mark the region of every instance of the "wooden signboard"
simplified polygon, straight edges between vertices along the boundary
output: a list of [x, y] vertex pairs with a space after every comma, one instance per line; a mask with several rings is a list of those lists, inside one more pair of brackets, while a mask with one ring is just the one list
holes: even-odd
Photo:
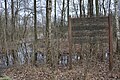
[[71, 24], [72, 39], [73, 43], [77, 44], [80, 43], [93, 43], [100, 42], [105, 43], [109, 42], [109, 35], [108, 37], [109, 33], [108, 21], [108, 17], [94, 17], [90, 18], [70, 18]]
[[113, 45], [112, 41], [113, 39], [112, 26], [111, 15], [107, 16], [109, 17], [98, 17], [82, 18], [73, 18], [69, 17], [68, 24], [69, 27], [68, 32], [69, 36], [68, 34], [69, 44], [69, 52], [71, 55], [72, 49], [72, 44], [76, 44], [91, 43], [108, 43], [109, 45], [109, 69], [112, 70], [112, 64], [113, 60], [112, 62], [113, 58], [112, 60], [113, 55], [112, 57], [113, 49]]

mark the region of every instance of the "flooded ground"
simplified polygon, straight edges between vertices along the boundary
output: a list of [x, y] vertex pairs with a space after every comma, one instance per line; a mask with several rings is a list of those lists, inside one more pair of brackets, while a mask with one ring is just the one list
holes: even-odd
[[[16, 51], [15, 55], [16, 54], [15, 56], [17, 57], [16, 61], [18, 65], [19, 64], [21, 65], [25, 64], [25, 60], [27, 59], [27, 63], [30, 64], [32, 59], [33, 51], [33, 49], [29, 47], [25, 48], [23, 45], [22, 47], [18, 47], [20, 48]], [[4, 66], [12, 66], [13, 65], [13, 61], [14, 61], [13, 57], [11, 53], [8, 54], [6, 58], [5, 54], [2, 54], [1, 52], [0, 56], [1, 54], [0, 61], [0, 65]], [[62, 53], [60, 54], [58, 59], [59, 59], [58, 63], [60, 64], [58, 65], [63, 65], [63, 66], [68, 64], [68, 60], [69, 54], [67, 53]], [[41, 64], [45, 64], [46, 62], [46, 54], [42, 52], [38, 51], [37, 52], [37, 63]], [[72, 58], [73, 62], [78, 61], [80, 58], [80, 56], [76, 53], [75, 52], [73, 56], [72, 54]], [[10, 65], [7, 65], [7, 60], [9, 64]], [[7, 58], [8, 56], [8, 60]]]

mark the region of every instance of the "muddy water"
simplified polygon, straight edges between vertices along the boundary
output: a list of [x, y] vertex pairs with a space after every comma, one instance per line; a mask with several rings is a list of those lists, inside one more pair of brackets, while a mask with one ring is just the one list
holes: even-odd
[[[17, 51], [16, 50], [17, 63], [21, 65], [25, 63], [25, 60], [27, 60], [28, 64], [31, 63], [33, 50], [32, 48], [28, 46], [30, 44], [26, 44], [26, 47], [23, 43], [21, 46], [20, 45]], [[68, 59], [69, 55], [66, 53], [62, 54], [59, 56], [59, 62], [57, 62], [61, 65], [67, 65], [68, 63]], [[41, 52], [37, 52], [37, 62], [41, 64], [47, 63], [46, 62], [46, 55], [45, 54]], [[7, 63], [6, 64], [7, 60], [5, 56], [6, 55], [2, 55], [0, 54], [1, 55], [0, 60], [0, 65], [5, 66], [7, 66]], [[9, 65], [8, 66], [12, 66], [13, 64], [13, 60], [14, 60], [12, 55], [10, 52], [8, 56], [8, 61]], [[80, 58], [77, 54], [76, 52], [76, 54], [72, 56], [72, 60], [75, 61], [79, 60]]]

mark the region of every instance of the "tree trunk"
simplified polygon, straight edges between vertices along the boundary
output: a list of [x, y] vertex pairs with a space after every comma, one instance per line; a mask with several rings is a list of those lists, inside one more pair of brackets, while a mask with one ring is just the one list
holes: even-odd
[[79, 4], [80, 12], [80, 17], [82, 17], [82, 0], [79, 0]]
[[118, 5], [118, 0], [115, 0], [114, 4], [115, 2], [115, 16], [116, 28], [116, 34], [117, 36], [116, 41], [117, 39], [116, 44], [116, 52], [118, 52], [119, 47], [118, 40], [119, 36], [118, 33], [120, 32], [119, 25], [119, 19], [118, 14], [119, 10]]
[[55, 33], [56, 40], [55, 41], [54, 54], [54, 69], [57, 69], [58, 67], [58, 58], [59, 50], [58, 46], [59, 48], [58, 41], [58, 28], [56, 24], [56, 0], [54, 0], [54, 14], [55, 12], [54, 17], [54, 21]]
[[4, 29], [4, 36], [5, 48], [6, 59], [7, 67], [9, 65], [8, 56], [8, 52], [7, 39], [7, 34], [6, 36], [8, 24], [7, 15], [7, 0], [5, 0], [5, 24], [6, 22]]
[[109, 9], [108, 13], [111, 14], [111, 0], [109, 0], [109, 4], [108, 9]]
[[[11, 36], [11, 40], [13, 43], [15, 36], [14, 37], [15, 32], [15, 22], [14, 9], [14, 0], [11, 0], [11, 17], [12, 15], [11, 22], [12, 29]], [[14, 49], [12, 49], [11, 52], [12, 52], [13, 60], [13, 64], [16, 64], [16, 58]]]
[[14, 41], [14, 37], [15, 27], [14, 14], [14, 0], [11, 0], [11, 14], [12, 16], [11, 20], [12, 32], [11, 37], [11, 41]]
[[88, 0], [88, 17], [92, 17], [93, 15], [93, 0]]
[[100, 15], [99, 14], [99, 9], [98, 0], [95, 0], [96, 4], [96, 16]]
[[103, 0], [102, 7], [103, 5], [104, 15], [105, 16], [106, 16], [106, 12], [105, 5], [104, 4], [105, 0]]
[[73, 0], [73, 4], [74, 10], [76, 14], [77, 18], [78, 16], [78, 12], [77, 14], [78, 10], [76, 9], [76, 5], [74, 1], [75, 0]]
[[[57, 25], [56, 24], [56, 0], [54, 0], [54, 25]], [[56, 27], [57, 26], [55, 26], [55, 27]]]
[[37, 20], [36, 7], [36, 0], [34, 0], [34, 39], [37, 40], [37, 26], [36, 28], [37, 24]]
[[93, 16], [93, 0], [90, 1], [91, 3], [90, 2], [91, 6], [91, 10], [90, 8], [91, 15], [89, 16]]
[[37, 26], [36, 28], [37, 24], [37, 20], [36, 7], [36, 0], [34, 0], [34, 41], [35, 41], [33, 45], [34, 46], [33, 57], [33, 65], [36, 65], [37, 57], [37, 50], [36, 52], [37, 48], [36, 50], [37, 46], [36, 48], [37, 42]]
[[63, 14], [64, 16], [65, 6], [65, 0], [63, 0], [63, 3], [61, 16], [61, 29], [62, 29], [64, 22], [63, 21], [64, 17]]
[[51, 19], [52, 5], [52, 1], [50, 0], [46, 0], [46, 45], [47, 57], [46, 56], [47, 60], [47, 64], [50, 64], [48, 65], [53, 66], [52, 63], [52, 52], [51, 47], [52, 49], [51, 40]]
[[85, 18], [85, 11], [84, 0], [83, 1], [83, 6], [82, 4], [83, 8], [83, 14]]

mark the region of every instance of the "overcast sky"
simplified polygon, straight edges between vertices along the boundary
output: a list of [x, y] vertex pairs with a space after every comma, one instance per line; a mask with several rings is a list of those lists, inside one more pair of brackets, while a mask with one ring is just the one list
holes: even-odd
[[[60, 8], [62, 8], [62, 4], [60, 2], [57, 3], [57, 9], [59, 9], [57, 10], [57, 16], [61, 16], [61, 11]], [[38, 5], [42, 5], [44, 7], [46, 6], [46, 3], [45, 2], [46, 2], [46, 0], [41, 0], [42, 3]], [[4, 5], [4, 3], [1, 5], [1, 1], [3, 2], [4, 0], [0, 0], [0, 13], [1, 13], [1, 6]], [[53, 0], [52, 4], [53, 8], [52, 9], [53, 9], [52, 14], [54, 14], [54, 0]], [[75, 13], [74, 11], [69, 11], [73, 13], [70, 13], [71, 15], [74, 15]], [[120, 0], [119, 0], [119, 13], [120, 13]], [[114, 5], [111, 6], [111, 9], [114, 9]], [[87, 5], [87, 0], [85, 0], [85, 5]], [[75, 0], [75, 3], [78, 3], [78, 0]], [[114, 3], [114, 0], [112, 0], [112, 5]], [[33, 0], [31, 0], [31, 5], [33, 2], [32, 2]], [[105, 1], [109, 1], [109, 0], [105, 0]], [[95, 9], [95, 5], [94, 5], [94, 9]], [[45, 8], [43, 9], [43, 11], [46, 11], [44, 10]], [[57, 1], [60, 1], [60, 0], [57, 0]], [[100, 0], [101, 2], [102, 0]], [[10, 0], [7, 0], [10, 1]], [[71, 3], [73, 3], [71, 2]], [[95, 4], [95, 2], [94, 3]], [[79, 13], [79, 11], [78, 12]], [[67, 1], [67, 0], [66, 0]], [[95, 1], [95, 0], [94, 0]], [[86, 7], [87, 8], [87, 7]], [[87, 10], [87, 9], [86, 9]], [[45, 12], [44, 12], [45, 13]]]

